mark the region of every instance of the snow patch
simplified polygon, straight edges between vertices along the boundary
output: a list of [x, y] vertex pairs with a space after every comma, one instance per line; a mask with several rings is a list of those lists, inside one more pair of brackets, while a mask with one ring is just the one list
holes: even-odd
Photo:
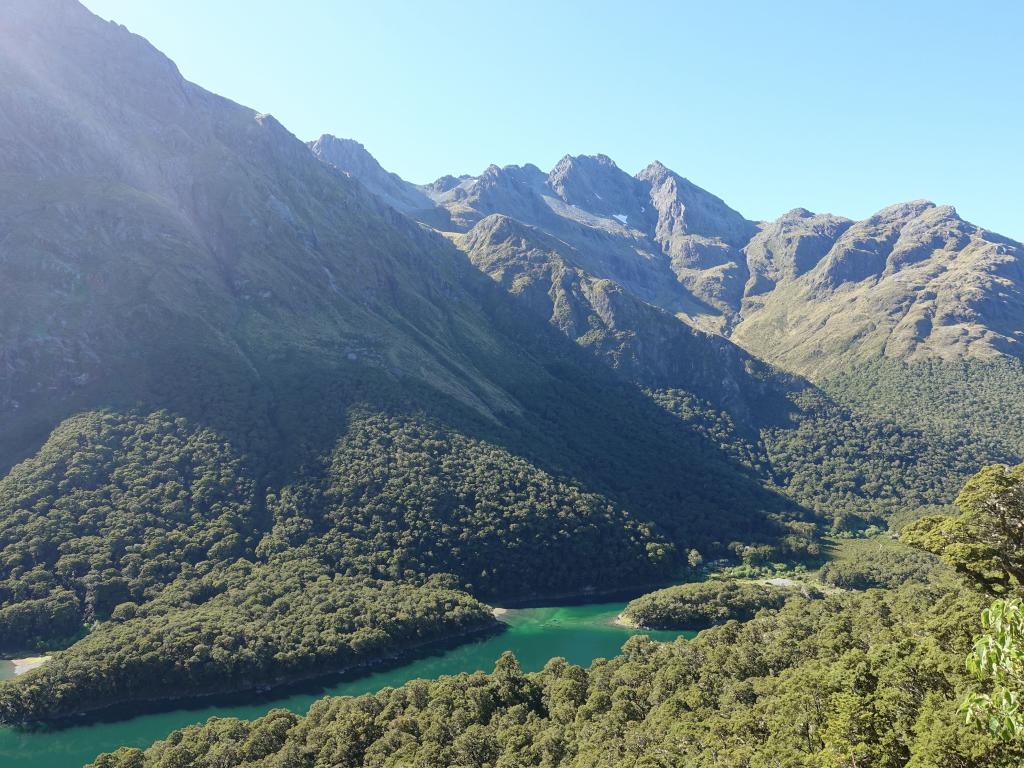
[[613, 217], [614, 218], [624, 225], [626, 226], [628, 217], [624, 214], [614, 214]]

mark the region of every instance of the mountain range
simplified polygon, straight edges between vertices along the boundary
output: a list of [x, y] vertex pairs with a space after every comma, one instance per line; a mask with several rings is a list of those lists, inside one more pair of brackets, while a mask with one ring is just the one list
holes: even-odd
[[[493, 216], [507, 217], [562, 243], [561, 258], [596, 280], [610, 280], [635, 296], [678, 317], [687, 325], [717, 331], [777, 367], [813, 378], [878, 357], [905, 360], [935, 358], [947, 360], [1021, 357], [1021, 244], [960, 219], [954, 208], [921, 200], [888, 206], [862, 222], [797, 208], [770, 222], [750, 222], [720, 199], [655, 161], [631, 177], [606, 156], [565, 156], [547, 175], [534, 166], [489, 167], [479, 177], [445, 178], [419, 187], [383, 170], [361, 144], [325, 135], [310, 145], [317, 157], [359, 180], [371, 192], [411, 217], [466, 238], [455, 238], [483, 270], [496, 278], [482, 251], [496, 248]], [[509, 267], [503, 267], [499, 281], [508, 281]], [[486, 249], [480, 245], [482, 237], [493, 243]]]
[[[921, 200], [892, 205], [861, 221], [795, 208], [773, 221], [751, 222], [720, 199], [655, 161], [631, 177], [606, 156], [565, 156], [547, 175], [532, 165], [487, 168], [479, 177], [443, 177], [428, 185], [413, 185], [383, 170], [361, 144], [324, 135], [310, 145], [315, 154], [409, 216], [445, 233], [477, 266], [529, 308], [639, 384], [650, 388], [683, 387], [747, 422], [759, 423], [767, 410], [756, 403], [767, 376], [777, 391], [814, 385], [852, 411], [866, 411], [906, 428], [930, 430], [935, 441], [950, 442], [941, 418], [951, 407], [962, 417], [957, 429], [980, 445], [998, 438], [1003, 444], [995, 453], [980, 451], [989, 460], [1021, 457], [1020, 411], [1003, 394], [1009, 381], [1020, 383], [1023, 245], [961, 219], [952, 207]], [[1009, 430], [991, 423], [995, 412], [1013, 425]], [[898, 391], [878, 398], [879, 388]]]
[[[524, 599], [667, 581], [714, 559], [760, 567], [819, 556], [822, 532], [856, 535], [950, 504], [964, 478], [986, 462], [1024, 458], [1022, 245], [959, 219], [954, 209], [920, 201], [891, 206], [860, 222], [797, 208], [773, 222], [754, 222], [657, 161], [631, 176], [605, 156], [565, 156], [548, 174], [528, 164], [414, 185], [383, 169], [360, 143], [326, 135], [306, 144], [274, 119], [188, 83], [165, 55], [123, 27], [99, 20], [74, 0], [8, 0], [0, 14], [0, 542], [0, 648], [68, 646], [64, 660], [0, 697], [0, 720], [44, 719], [152, 693], [118, 679], [120, 649], [157, 641], [163, 620], [181, 627], [213, 598], [265, 629], [283, 620], [253, 599], [248, 573], [270, 581], [288, 617], [288, 594], [322, 578], [345, 583], [323, 599], [371, 605], [383, 583], [405, 585], [385, 598], [412, 605], [429, 628], [363, 626], [327, 631], [316, 652], [334, 660], [381, 655], [489, 618], [477, 599]], [[288, 645], [231, 679], [255, 687], [281, 678], [275, 659], [311, 656]], [[181, 659], [161, 659], [159, 646], [144, 674], [179, 696]], [[93, 667], [109, 669], [109, 687], [95, 693]], [[83, 640], [76, 634], [98, 622], [106, 634]], [[186, 634], [179, 648], [206, 647]]]

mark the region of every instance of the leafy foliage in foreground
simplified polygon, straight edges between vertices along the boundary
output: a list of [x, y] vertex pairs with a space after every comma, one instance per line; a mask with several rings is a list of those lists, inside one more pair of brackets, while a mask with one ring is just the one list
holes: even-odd
[[789, 598], [799, 596], [807, 598], [821, 596], [816, 590], [796, 583], [792, 585], [746, 582], [731, 580], [709, 580], [709, 581], [678, 585], [649, 593], [631, 601], [623, 612], [623, 617], [635, 625], [654, 629], [699, 630], [731, 620], [746, 621], [752, 618], [760, 609], [780, 609]]
[[277, 710], [253, 722], [219, 718], [181, 730], [144, 751], [125, 748], [96, 760], [97, 768], [229, 768], [233, 766], [304, 768], [313, 765], [444, 768], [544, 766], [746, 768], [871, 766], [875, 768], [987, 768], [998, 757], [1017, 752], [959, 723], [955, 704], [969, 679], [963, 665], [981, 599], [954, 586], [914, 584], [892, 592], [849, 593], [817, 600], [792, 600], [777, 612], [765, 613], [742, 625], [734, 622], [701, 633], [696, 639], [660, 645], [640, 636], [630, 639], [621, 656], [582, 669], [555, 658], [538, 674], [523, 675], [511, 657], [502, 657], [492, 675], [476, 674], [422, 681], [356, 698], [324, 698], [304, 717]]
[[945, 562], [991, 594], [1019, 593], [1024, 587], [1024, 464], [1013, 467], [992, 465], [979, 472], [965, 485], [956, 502], [961, 514], [955, 517], [943, 516], [928, 516], [908, 525], [901, 534], [902, 539], [911, 545], [940, 556]]
[[0, 720], [7, 722], [43, 720], [129, 701], [167, 698], [247, 689], [345, 669], [432, 642], [491, 627], [495, 623], [488, 608], [465, 594], [433, 581], [422, 586], [354, 580], [331, 574], [316, 562], [292, 561], [258, 566], [243, 561], [204, 576], [183, 575], [152, 602], [141, 607], [129, 602], [115, 608], [114, 618], [42, 666], [0, 687]]
[[[960, 514], [955, 517], [932, 516], [921, 519], [906, 528], [902, 536], [908, 543], [936, 554], [986, 593], [1003, 596], [982, 613], [982, 633], [967, 660], [967, 667], [980, 681], [983, 687], [968, 694], [960, 707], [968, 722], [1019, 750], [1024, 749], [1024, 716], [1021, 712], [1021, 702], [1024, 698], [1024, 613], [1021, 608], [1021, 595], [1024, 591], [1024, 554], [1022, 550], [1024, 519], [1024, 465], [1013, 467], [995, 465], [987, 467], [970, 479], [957, 499]], [[1017, 760], [1001, 760], [998, 765], [1019, 766], [1019, 752], [1015, 752]]]
[[961, 706], [968, 722], [978, 724], [1003, 741], [1020, 743], [1024, 742], [1024, 718], [1020, 710], [1020, 700], [1024, 687], [1024, 613], [1020, 599], [997, 600], [982, 613], [982, 633], [967, 661], [968, 669], [991, 689], [990, 693], [971, 692]]

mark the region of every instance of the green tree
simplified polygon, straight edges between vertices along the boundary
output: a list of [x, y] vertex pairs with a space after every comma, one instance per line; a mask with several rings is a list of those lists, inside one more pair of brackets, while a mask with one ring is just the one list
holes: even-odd
[[958, 571], [992, 594], [1003, 595], [1019, 590], [1024, 583], [1024, 464], [1013, 467], [993, 465], [983, 469], [967, 481], [956, 502], [961, 514], [956, 517], [932, 516], [924, 518], [907, 527], [902, 534], [903, 540], [912, 545], [940, 556]]
[[1004, 742], [1020, 742], [1024, 737], [1024, 713], [1021, 708], [1024, 697], [1024, 604], [1017, 598], [1006, 600], [997, 600], [981, 614], [983, 631], [967, 661], [967, 668], [990, 689], [990, 693], [973, 692], [967, 696], [960, 709], [968, 722], [976, 723]]

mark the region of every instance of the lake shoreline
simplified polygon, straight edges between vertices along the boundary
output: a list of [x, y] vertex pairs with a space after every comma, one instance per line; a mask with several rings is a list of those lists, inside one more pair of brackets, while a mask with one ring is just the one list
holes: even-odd
[[14, 675], [18, 676], [33, 669], [39, 668], [45, 664], [52, 658], [52, 653], [47, 655], [31, 656], [20, 658], [12, 658], [7, 660], [14, 666]]
[[56, 724], [31, 724], [27, 727], [0, 727], [0, 764], [7, 768], [66, 768], [91, 762], [99, 753], [112, 752], [122, 746], [146, 747], [176, 731], [206, 721], [211, 717], [255, 720], [273, 709], [285, 709], [302, 716], [322, 697], [357, 697], [406, 684], [413, 679], [435, 680], [447, 676], [490, 672], [503, 652], [513, 652], [525, 673], [540, 672], [552, 657], [563, 657], [571, 664], [589, 667], [595, 659], [616, 657], [629, 637], [642, 632], [661, 642], [669, 642], [688, 633], [640, 631], [615, 626], [612, 619], [626, 607], [624, 603], [577, 606], [548, 606], [538, 609], [500, 611], [492, 632], [457, 638], [406, 654], [410, 664], [393, 661], [349, 671], [347, 675], [308, 680], [266, 691], [157, 702], [148, 706], [135, 703], [117, 708], [108, 707], [80, 717], [67, 718]]
[[564, 606], [582, 606], [603, 602], [628, 601], [652, 591], [688, 582], [677, 579], [673, 580], [625, 585], [607, 589], [587, 589], [568, 592], [505, 598], [494, 597], [489, 599], [494, 603], [500, 603], [503, 609], [542, 608], [555, 605]]

